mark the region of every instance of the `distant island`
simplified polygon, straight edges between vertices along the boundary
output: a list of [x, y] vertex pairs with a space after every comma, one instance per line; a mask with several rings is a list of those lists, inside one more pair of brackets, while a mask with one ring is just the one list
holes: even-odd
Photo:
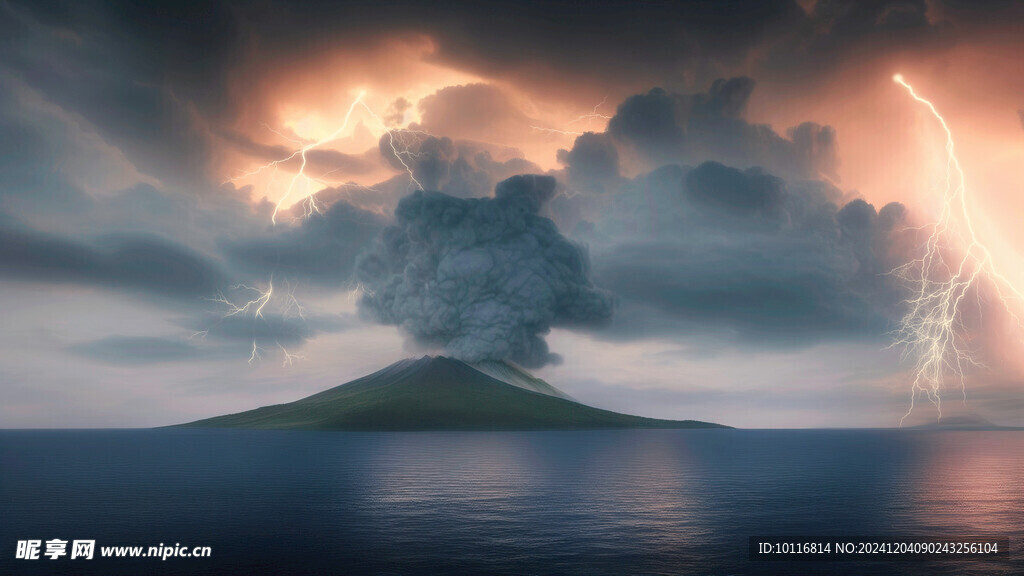
[[904, 428], [912, 430], [961, 430], [986, 431], [1009, 430], [1024, 430], [1024, 428], [1011, 426], [1003, 426], [994, 423], [980, 415], [972, 413], [943, 417], [936, 421]]
[[180, 425], [176, 427], [370, 431], [483, 430], [557, 430], [635, 428], [731, 428], [720, 424], [689, 420], [676, 421], [633, 416], [595, 408], [579, 403], [546, 382], [509, 363], [489, 362], [474, 365], [442, 356], [401, 360], [375, 373], [290, 403], [263, 407], [241, 413], [219, 416]]

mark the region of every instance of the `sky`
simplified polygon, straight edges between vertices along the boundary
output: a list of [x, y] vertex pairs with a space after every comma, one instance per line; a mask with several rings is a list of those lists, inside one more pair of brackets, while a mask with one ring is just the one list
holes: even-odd
[[[1024, 306], [1024, 227], [1024, 4], [1007, 0], [591, 2], [98, 2], [0, 1], [0, 428], [104, 428], [166, 425], [298, 399], [419, 354], [444, 354], [472, 362], [503, 359], [518, 363], [586, 404], [639, 415], [771, 428], [890, 426], [916, 424], [936, 420], [935, 385], [944, 415], [976, 414], [1003, 425], [1024, 425]], [[953, 172], [939, 118], [892, 78], [899, 73], [948, 125], [963, 179]], [[952, 277], [956, 309], [943, 296]]]

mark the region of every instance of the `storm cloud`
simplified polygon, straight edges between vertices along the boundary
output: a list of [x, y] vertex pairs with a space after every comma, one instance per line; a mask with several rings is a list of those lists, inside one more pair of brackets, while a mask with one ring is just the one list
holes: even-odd
[[599, 133], [587, 132], [577, 137], [571, 150], [559, 150], [558, 160], [565, 165], [568, 183], [576, 189], [602, 193], [613, 190], [618, 186], [620, 178], [620, 166], [619, 155], [614, 143], [607, 133]]
[[[581, 11], [577, 2], [555, 1], [502, 8], [458, 1], [444, 9], [412, 2], [275, 2], [272, 7], [235, 0], [216, 0], [199, 4], [175, 2], [6, 2], [3, 7], [0, 52], [5, 68], [47, 99], [87, 121], [108, 141], [121, 148], [139, 170], [169, 183], [191, 182], [208, 174], [218, 135], [233, 127], [259, 96], [253, 93], [277, 74], [332, 48], [358, 53], [379, 46], [383, 39], [423, 35], [431, 40], [430, 62], [549, 95], [582, 92], [600, 97], [611, 87], [613, 99], [656, 83], [671, 93], [705, 86], [719, 76], [747, 74], [769, 81], [807, 82], [811, 76], [840, 71], [837, 63], [853, 58], [861, 62], [910, 51], [914, 54], [945, 49], [968, 35], [987, 37], [994, 26], [1011, 35], [1021, 9], [1014, 3], [901, 0], [823, 0], [806, 9], [793, 0], [730, 0], [701, 4], [643, 3], [625, 10], [613, 3], [597, 3]], [[480, 83], [446, 88], [421, 104], [424, 119], [445, 136], [477, 138], [493, 134], [494, 118], [517, 123], [523, 115], [496, 88]], [[395, 100], [395, 108], [384, 112], [388, 122], [400, 120], [411, 103]], [[566, 22], [564, 26], [539, 26], [537, 22]], [[355, 159], [325, 159], [350, 165]], [[979, 33], [981, 16], [987, 26]]]
[[[497, 182], [518, 174], [540, 171], [536, 165], [520, 156], [519, 151], [508, 149], [497, 149], [478, 142], [435, 136], [416, 130], [396, 130], [381, 137], [378, 145], [381, 154], [395, 170], [410, 171], [424, 190], [433, 190], [460, 197], [476, 197], [488, 194]], [[395, 178], [398, 182], [408, 181], [408, 176], [401, 174]], [[495, 152], [508, 157], [503, 160], [495, 159]]]
[[834, 176], [838, 163], [835, 132], [831, 127], [805, 123], [790, 129], [785, 137], [778, 134], [769, 126], [749, 123], [745, 118], [747, 106], [756, 84], [753, 79], [746, 77], [716, 80], [706, 93], [686, 94], [670, 93], [660, 88], [626, 98], [608, 124], [608, 133], [616, 140], [632, 150], [651, 167], [671, 162], [693, 164], [708, 161], [717, 161], [741, 168], [760, 166], [782, 175], [801, 178], [815, 178], [822, 174]]
[[671, 334], [715, 339], [735, 345], [779, 347], [803, 346], [832, 339], [881, 338], [894, 320], [902, 298], [899, 288], [886, 272], [907, 258], [898, 236], [903, 233], [904, 207], [892, 202], [878, 211], [862, 199], [839, 205], [837, 190], [814, 180], [789, 182], [758, 168], [741, 170], [710, 161], [691, 170], [668, 166], [634, 180], [596, 223], [580, 234], [593, 243], [596, 281], [619, 296], [622, 308], [607, 336], [618, 338], [639, 338]]
[[143, 365], [174, 362], [193, 361], [209, 354], [209, 350], [205, 349], [193, 342], [183, 339], [160, 337], [138, 337], [112, 336], [72, 346], [69, 351], [99, 362], [115, 365]]
[[[907, 296], [886, 272], [910, 259], [933, 196], [916, 191], [930, 179], [928, 118], [890, 78], [898, 71], [935, 102], [956, 133], [957, 147], [977, 182], [979, 210], [1012, 220], [1013, 142], [1019, 142], [1023, 3], [1006, 0], [724, 0], [713, 2], [580, 3], [560, 0], [511, 4], [353, 1], [154, 1], [0, 0], [0, 278], [5, 288], [4, 362], [0, 419], [11, 425], [109, 425], [132, 413], [138, 426], [163, 424], [282, 401], [283, 395], [332, 386], [406, 355], [402, 340], [467, 359], [506, 358], [539, 367], [565, 353], [567, 366], [542, 371], [553, 383], [589, 380], [579, 399], [616, 385], [614, 408], [637, 414], [646, 387], [705, 385], [709, 391], [678, 402], [721, 401], [735, 390], [761, 402], [721, 420], [741, 425], [810, 423], [879, 424], [875, 405], [859, 421], [842, 393], [828, 412], [793, 420], [789, 412], [810, 389], [869, 387], [882, 373], [904, 394], [895, 351], [880, 352]], [[998, 326], [1004, 321], [982, 297], [963, 320], [970, 331], [983, 310], [988, 323], [971, 345], [996, 360], [1002, 399], [1021, 371]], [[340, 137], [306, 151], [306, 174], [330, 187], [298, 186], [270, 219], [303, 158], [284, 159], [339, 127], [356, 93], [365, 94]], [[259, 314], [238, 309], [274, 284], [273, 296]], [[679, 418], [654, 394], [645, 414]], [[321, 212], [305, 217], [303, 195], [313, 192]], [[916, 215], [887, 199], [920, 201]], [[268, 366], [246, 365], [256, 347]], [[184, 413], [182, 390], [199, 391]], [[309, 357], [294, 365], [281, 348]], [[276, 159], [276, 168], [243, 176]]]
[[281, 276], [297, 281], [310, 281], [319, 285], [338, 288], [351, 279], [354, 261], [359, 251], [373, 239], [384, 226], [384, 219], [375, 213], [361, 209], [343, 200], [337, 200], [321, 213], [314, 213], [297, 225], [277, 231], [273, 234], [228, 243], [224, 249], [230, 261], [240, 270], [265, 276], [276, 272]]
[[371, 250], [361, 258], [356, 268], [366, 291], [360, 301], [361, 310], [378, 321], [399, 326], [420, 343], [444, 348], [447, 354], [469, 362], [509, 359], [531, 368], [560, 360], [549, 351], [544, 336], [554, 326], [581, 327], [602, 324], [611, 317], [613, 302], [610, 294], [592, 284], [586, 250], [561, 235], [552, 221], [537, 214], [555, 192], [554, 178], [523, 174], [498, 183], [493, 198], [462, 199], [435, 192], [418, 191], [402, 200], [395, 212], [396, 224], [386, 229]]
[[210, 259], [182, 245], [154, 235], [132, 234], [107, 235], [94, 239], [80, 239], [41, 232], [14, 224], [0, 224], [0, 276], [9, 280], [80, 284], [105, 287], [153, 296], [194, 299], [211, 295], [224, 283], [226, 276]]

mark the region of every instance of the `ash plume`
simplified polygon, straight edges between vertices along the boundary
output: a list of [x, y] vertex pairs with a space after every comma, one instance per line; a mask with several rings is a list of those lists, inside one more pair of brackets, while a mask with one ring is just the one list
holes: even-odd
[[529, 368], [560, 361], [558, 355], [550, 353], [544, 337], [553, 326], [580, 327], [599, 325], [610, 318], [614, 302], [610, 294], [591, 283], [587, 251], [562, 235], [551, 220], [538, 215], [543, 205], [553, 196], [556, 183], [552, 177], [521, 174], [498, 183], [493, 198], [460, 199], [437, 192], [418, 191], [400, 201], [395, 213], [397, 223], [385, 229], [376, 242], [357, 262], [357, 275], [365, 290], [360, 302], [361, 311], [379, 322], [398, 326], [421, 344], [443, 347], [447, 355], [469, 362], [509, 359]]

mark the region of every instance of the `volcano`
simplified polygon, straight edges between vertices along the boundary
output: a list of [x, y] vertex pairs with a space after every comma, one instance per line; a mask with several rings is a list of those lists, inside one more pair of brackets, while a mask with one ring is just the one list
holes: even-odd
[[590, 407], [575, 401], [546, 382], [509, 363], [489, 362], [474, 365], [442, 356], [401, 360], [375, 373], [290, 403], [263, 407], [245, 412], [215, 417], [180, 425], [184, 427], [374, 431], [453, 430], [513, 430], [643, 428], [729, 428], [718, 424], [690, 420], [678, 421], [638, 417]]

